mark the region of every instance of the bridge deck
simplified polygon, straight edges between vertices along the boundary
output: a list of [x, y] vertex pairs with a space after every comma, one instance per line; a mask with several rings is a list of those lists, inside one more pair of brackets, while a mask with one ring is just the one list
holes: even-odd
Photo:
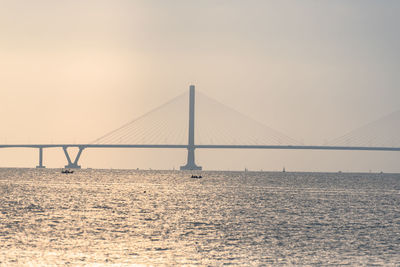
[[[195, 149], [260, 149], [293, 150], [335, 150], [358, 151], [400, 151], [400, 147], [368, 147], [346, 146], [311, 146], [303, 145], [305, 146], [277, 145], [195, 145]], [[92, 148], [155, 148], [178, 149], [187, 149], [189, 145], [180, 145], [158, 144], [129, 144], [125, 145], [117, 144], [6, 144], [2, 144], [0, 148], [52, 148], [65, 147]]]

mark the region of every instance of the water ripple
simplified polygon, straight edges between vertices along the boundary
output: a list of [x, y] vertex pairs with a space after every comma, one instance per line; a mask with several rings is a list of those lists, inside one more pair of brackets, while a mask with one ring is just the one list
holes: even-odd
[[395, 174], [351, 174], [207, 172], [202, 173], [203, 179], [194, 181], [185, 172], [169, 171], [143, 171], [81, 170], [65, 178], [58, 170], [10, 169], [0, 169], [0, 265], [10, 266], [33, 265], [67, 265], [80, 266], [93, 264], [127, 266], [131, 264], [158, 265], [235, 265], [396, 265], [400, 260], [400, 176]]

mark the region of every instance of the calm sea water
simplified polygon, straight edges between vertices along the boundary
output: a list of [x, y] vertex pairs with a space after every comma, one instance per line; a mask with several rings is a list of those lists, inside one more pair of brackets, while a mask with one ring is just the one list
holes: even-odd
[[342, 264], [361, 265], [380, 264], [395, 265], [400, 263], [400, 174], [336, 174], [314, 173], [220, 172], [202, 172], [203, 179], [190, 179], [191, 173], [174, 171], [83, 170], [67, 175], [56, 170], [15, 169], [0, 169], [0, 266], [40, 265], [129, 265], [133, 264], [156, 265], [265, 265]]

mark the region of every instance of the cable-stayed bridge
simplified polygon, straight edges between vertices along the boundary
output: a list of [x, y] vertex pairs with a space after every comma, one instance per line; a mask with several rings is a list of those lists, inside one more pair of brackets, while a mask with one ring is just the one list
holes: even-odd
[[[43, 161], [43, 149], [58, 147], [63, 149], [67, 162], [66, 168], [80, 168], [79, 161], [84, 149], [105, 148], [164, 148], [187, 149], [187, 162], [180, 170], [202, 170], [195, 162], [195, 149], [270, 149], [293, 150], [348, 150], [357, 151], [400, 151], [400, 111], [395, 112], [379, 120], [357, 129], [322, 146], [305, 145], [248, 117], [201, 93], [195, 93], [195, 88], [192, 84], [188, 93], [183, 94], [158, 107], [138, 118], [106, 134], [87, 144], [8, 144], [0, 145], [0, 148], [35, 148], [39, 150], [39, 163], [37, 168], [44, 168]], [[68, 150], [71, 146], [79, 149], [76, 157], [72, 160]]]

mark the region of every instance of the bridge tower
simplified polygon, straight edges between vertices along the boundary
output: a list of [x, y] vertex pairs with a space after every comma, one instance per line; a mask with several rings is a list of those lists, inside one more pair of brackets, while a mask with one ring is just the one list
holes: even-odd
[[183, 170], [202, 170], [202, 167], [195, 164], [195, 133], [195, 86], [191, 84], [190, 88], [189, 101], [189, 121], [188, 142], [188, 148], [187, 163], [185, 166], [181, 166], [180, 169]]

